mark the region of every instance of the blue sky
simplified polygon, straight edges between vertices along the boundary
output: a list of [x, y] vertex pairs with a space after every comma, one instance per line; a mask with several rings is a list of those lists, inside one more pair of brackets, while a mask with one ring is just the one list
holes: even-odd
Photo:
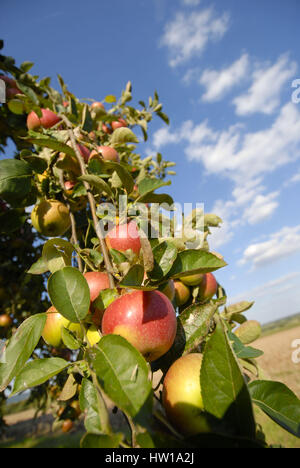
[[81, 3], [68, 0], [45, 2], [12, 0], [1, 5], [1, 37], [6, 41], [5, 53], [14, 56], [19, 63], [26, 60], [35, 61], [34, 72], [42, 77], [51, 76], [56, 86], [56, 73], [62, 74], [73, 93], [82, 98], [102, 99], [108, 94], [119, 94], [128, 80], [132, 81], [135, 100], [146, 99], [156, 88], [172, 123], [169, 129], [159, 121], [153, 122], [149, 142], [140, 148], [146, 155], [160, 150], [166, 159], [177, 162], [177, 174], [169, 191], [175, 200], [182, 203], [204, 202], [206, 211], [218, 213], [224, 220], [223, 228], [212, 235], [212, 249], [222, 252], [229, 265], [216, 276], [224, 284], [231, 302], [244, 299], [256, 301], [256, 305], [247, 315], [265, 322], [300, 311], [300, 221], [299, 216], [300, 182], [300, 105], [292, 102], [292, 81], [300, 77], [299, 25], [300, 4], [298, 0], [225, 0], [212, 2], [205, 0], [118, 0], [110, 2], [87, 0]]

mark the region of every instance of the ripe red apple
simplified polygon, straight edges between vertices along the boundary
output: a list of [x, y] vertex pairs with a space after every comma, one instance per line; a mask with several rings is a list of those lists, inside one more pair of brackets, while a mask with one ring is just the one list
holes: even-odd
[[35, 205], [34, 209], [32, 210], [31, 217], [32, 224], [35, 229], [42, 234], [48, 237], [54, 237], [63, 235], [69, 228], [71, 224], [69, 211], [66, 205], [59, 201], [55, 200], [42, 200], [39, 204]]
[[201, 392], [200, 372], [202, 363], [202, 355], [194, 353], [183, 356], [173, 363], [168, 371], [164, 380], [162, 400], [167, 416], [172, 424], [181, 432], [187, 435], [194, 435], [211, 431], [204, 412], [204, 407]]
[[97, 146], [98, 152], [95, 150], [93, 150], [90, 156], [91, 160], [94, 157], [99, 155], [99, 153], [102, 155], [103, 159], [109, 161], [120, 162], [120, 160], [118, 152], [113, 148], [109, 146]]
[[28, 115], [27, 120], [27, 126], [29, 130], [35, 130], [41, 127], [41, 126], [46, 129], [49, 129], [61, 121], [60, 117], [49, 109], [41, 109], [42, 115], [40, 119], [37, 114], [33, 111]]
[[175, 281], [175, 293], [176, 303], [178, 306], [182, 306], [189, 300], [191, 293], [189, 287], [184, 284], [180, 281]]
[[76, 184], [76, 181], [72, 181], [68, 180], [64, 182], [64, 186], [66, 191], [72, 191], [72, 190]]
[[22, 94], [22, 91], [18, 88], [15, 80], [9, 77], [4, 75], [0, 75], [0, 79], [6, 83], [6, 97], [8, 100], [13, 98], [14, 96], [18, 94]]
[[168, 282], [161, 291], [163, 294], [167, 296], [170, 301], [173, 301], [175, 297], [175, 287], [174, 282], [173, 280], [169, 280]]
[[205, 274], [199, 288], [199, 297], [201, 301], [207, 301], [211, 299], [216, 294], [217, 290], [218, 287], [217, 282], [213, 274], [212, 273], [208, 273], [206, 274]]
[[82, 338], [82, 330], [80, 324], [71, 323], [71, 322], [58, 313], [56, 309], [52, 305], [46, 313], [47, 317], [46, 323], [43, 330], [42, 336], [46, 343], [51, 346], [55, 348], [59, 348], [62, 344], [62, 327], [67, 328], [74, 333], [80, 338]]
[[90, 290], [90, 294], [91, 302], [94, 302], [98, 297], [101, 291], [105, 289], [109, 289], [110, 287], [108, 274], [103, 272], [88, 272], [84, 274], [84, 276], [88, 284]]
[[127, 127], [127, 123], [124, 119], [120, 118], [116, 121], [113, 121], [111, 124], [112, 129], [115, 130], [118, 128]]
[[90, 155], [90, 153], [89, 149], [84, 146], [80, 144], [77, 145], [77, 146], [81, 155], [85, 162], [86, 163], [88, 163]]
[[183, 283], [188, 286], [197, 286], [202, 282], [203, 278], [204, 275], [200, 273], [196, 274], [190, 275], [189, 276], [181, 277], [180, 279], [182, 282]]
[[0, 327], [6, 328], [10, 326], [11, 326], [12, 322], [12, 321], [11, 317], [6, 314], [2, 314], [1, 316], [0, 314]]
[[114, 249], [119, 251], [124, 252], [130, 249], [136, 254], [139, 254], [141, 248], [141, 244], [138, 229], [136, 223], [133, 221], [131, 221], [127, 224], [117, 225], [107, 234], [106, 238], [106, 242], [109, 249]]
[[171, 347], [174, 341], [176, 335], [177, 325], [176, 315], [171, 302], [165, 295], [158, 291], [136, 291], [121, 296], [108, 306], [104, 313], [102, 324], [102, 333], [105, 335], [110, 334], [114, 334], [122, 336], [140, 351], [148, 362], [154, 361], [166, 353]]

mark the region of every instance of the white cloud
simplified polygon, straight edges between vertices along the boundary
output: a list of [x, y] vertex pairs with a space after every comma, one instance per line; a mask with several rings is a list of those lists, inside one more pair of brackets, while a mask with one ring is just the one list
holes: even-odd
[[284, 183], [284, 187], [289, 187], [289, 186], [297, 183], [300, 182], [300, 170], [299, 168], [298, 172], [297, 172], [289, 179]]
[[256, 224], [270, 218], [278, 206], [278, 201], [276, 200], [281, 192], [273, 192], [266, 195], [258, 194], [254, 197], [252, 204], [245, 209], [243, 216], [251, 225]]
[[182, 3], [187, 6], [196, 6], [200, 4], [201, 0], [182, 0]]
[[234, 86], [247, 76], [249, 67], [249, 58], [247, 54], [243, 54], [240, 58], [228, 67], [223, 69], [219, 71], [206, 69], [203, 73], [199, 81], [199, 83], [205, 87], [206, 91], [202, 98], [205, 101], [211, 102], [212, 101], [216, 101], [220, 99]]
[[293, 227], [284, 227], [279, 231], [270, 235], [269, 239], [265, 241], [252, 244], [247, 247], [243, 253], [243, 256], [239, 263], [242, 265], [247, 263], [251, 264], [254, 269], [274, 262], [300, 251], [300, 225]]
[[233, 103], [236, 107], [236, 113], [239, 115], [246, 115], [258, 112], [266, 114], [271, 114], [277, 109], [280, 104], [280, 96], [283, 85], [296, 74], [297, 66], [296, 62], [291, 62], [287, 54], [284, 55], [280, 56], [276, 63], [266, 66], [267, 65], [260, 66], [253, 72], [252, 79], [253, 81], [251, 86], [247, 92], [237, 97], [233, 101]]
[[166, 46], [169, 50], [170, 58], [169, 63], [172, 68], [187, 61], [195, 56], [199, 56], [204, 50], [209, 41], [215, 41], [222, 38], [228, 29], [229, 25], [229, 17], [227, 13], [218, 16], [211, 7], [200, 11], [188, 13], [179, 12], [175, 16], [173, 20], [166, 24], [164, 33], [161, 39], [161, 45]]

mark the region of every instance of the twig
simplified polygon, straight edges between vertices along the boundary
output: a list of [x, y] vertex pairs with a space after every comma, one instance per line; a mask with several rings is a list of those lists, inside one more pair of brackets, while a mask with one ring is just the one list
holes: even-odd
[[[115, 288], [115, 284], [113, 276], [113, 270], [106, 245], [101, 233], [96, 213], [96, 203], [91, 190], [90, 186], [87, 181], [83, 181], [84, 185], [86, 189], [91, 211], [94, 227], [96, 234], [99, 240], [105, 264], [109, 279], [110, 286], [111, 290]], [[68, 118], [64, 115], [59, 115], [65, 123], [67, 127], [73, 150], [80, 165], [82, 175], [86, 175], [87, 173], [84, 161], [77, 146], [74, 134], [72, 125]]]

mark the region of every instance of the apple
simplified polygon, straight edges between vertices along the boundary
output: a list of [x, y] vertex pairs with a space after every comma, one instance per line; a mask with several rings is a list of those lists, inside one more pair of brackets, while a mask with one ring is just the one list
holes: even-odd
[[64, 182], [64, 184], [65, 190], [71, 194], [72, 190], [76, 184], [76, 181], [72, 181], [68, 180]]
[[10, 316], [6, 314], [2, 314], [1, 316], [0, 314], [0, 327], [6, 328], [7, 327], [11, 326], [12, 322], [12, 320]]
[[32, 224], [35, 229], [42, 234], [48, 237], [54, 237], [61, 236], [69, 229], [71, 224], [69, 211], [66, 205], [59, 201], [55, 200], [42, 200], [39, 204], [35, 205], [34, 209], [32, 210], [31, 217]]
[[6, 97], [8, 100], [13, 98], [14, 96], [18, 94], [22, 94], [22, 91], [18, 88], [15, 80], [9, 77], [4, 75], [0, 75], [0, 79], [6, 83]]
[[175, 285], [174, 283], [175, 289], [175, 293], [176, 303], [178, 306], [182, 306], [189, 300], [191, 293], [189, 288], [185, 284], [180, 281], [175, 281]]
[[65, 433], [67, 433], [71, 431], [74, 425], [73, 422], [69, 419], [68, 419], [64, 421], [62, 425], [62, 431]]
[[199, 297], [201, 301], [207, 301], [211, 299], [216, 294], [217, 290], [218, 287], [217, 282], [213, 274], [212, 273], [208, 273], [206, 274], [205, 274], [199, 288]]
[[175, 297], [175, 287], [174, 282], [173, 280], [169, 280], [168, 282], [161, 291], [161, 292], [167, 296], [170, 301], [173, 301]]
[[66, 328], [77, 335], [77, 337], [82, 339], [83, 336], [81, 326], [80, 324], [73, 323], [64, 317], [52, 306], [46, 311], [47, 317], [46, 323], [43, 330], [42, 336], [45, 342], [49, 345], [55, 348], [59, 348], [62, 344], [62, 327]]
[[80, 153], [86, 164], [87, 162], [88, 164], [88, 162], [90, 155], [90, 151], [84, 146], [80, 144], [77, 145], [77, 146]]
[[90, 290], [90, 294], [91, 302], [94, 302], [98, 297], [101, 291], [105, 289], [109, 289], [110, 288], [109, 277], [107, 273], [101, 272], [88, 272], [84, 274], [84, 276], [88, 284]]
[[115, 130], [118, 128], [127, 127], [127, 123], [124, 119], [120, 118], [119, 117], [118, 121], [113, 121], [111, 124], [112, 129]]
[[131, 221], [127, 224], [119, 224], [112, 229], [106, 236], [106, 242], [109, 249], [114, 249], [123, 252], [125, 252], [130, 249], [136, 254], [138, 255], [141, 248], [141, 244], [138, 231], [137, 224], [133, 221]]
[[92, 117], [94, 118], [98, 118], [102, 116], [106, 113], [106, 111], [104, 105], [100, 102], [93, 102], [90, 107], [91, 109]]
[[101, 336], [98, 331], [96, 327], [97, 326], [92, 325], [88, 330], [86, 335], [87, 337], [88, 343], [92, 346], [93, 346], [99, 342], [101, 338]]
[[169, 351], [175, 339], [177, 327], [177, 321], [175, 311], [171, 302], [164, 294], [158, 291], [136, 291], [122, 295], [108, 306], [104, 313], [102, 324], [102, 332], [104, 335], [113, 334], [119, 335], [125, 338], [130, 343], [137, 348], [147, 361], [154, 361]]
[[96, 156], [98, 156], [99, 152], [102, 155], [103, 159], [109, 161], [120, 162], [120, 160], [118, 152], [113, 148], [109, 146], [98, 146], [97, 148], [97, 152], [96, 150], [93, 150], [90, 156], [91, 159]]
[[46, 129], [49, 129], [61, 121], [60, 117], [49, 109], [41, 109], [42, 115], [40, 119], [37, 114], [33, 111], [28, 115], [27, 120], [27, 126], [29, 130], [35, 130], [41, 127], [41, 126]]
[[201, 392], [200, 372], [203, 358], [201, 354], [192, 353], [184, 356], [175, 361], [169, 369], [164, 380], [162, 398], [163, 404], [168, 418], [173, 425], [181, 432], [189, 436], [211, 431], [204, 412], [204, 407]]
[[204, 275], [200, 273], [196, 274], [190, 275], [189, 276], [181, 277], [180, 279], [182, 282], [183, 283], [188, 286], [197, 286], [202, 282], [203, 278]]

